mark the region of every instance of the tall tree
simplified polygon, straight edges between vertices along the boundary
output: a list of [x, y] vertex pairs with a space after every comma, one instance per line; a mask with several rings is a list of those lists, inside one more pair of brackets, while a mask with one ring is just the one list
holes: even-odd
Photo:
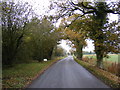
[[55, 27], [54, 28], [53, 24], [49, 18], [50, 17], [45, 16], [47, 17], [42, 18], [42, 20], [40, 20], [37, 18], [33, 18], [31, 22], [27, 24], [27, 29], [26, 27], [27, 31], [26, 36], [29, 37], [30, 37], [31, 45], [32, 45], [34, 49], [33, 54], [33, 59], [35, 59], [39, 61], [41, 61], [45, 58], [46, 58], [50, 60], [52, 56], [53, 50], [56, 45], [58, 40], [59, 40], [59, 33]]
[[66, 19], [63, 19], [61, 23], [60, 28], [64, 27], [66, 28], [62, 30], [65, 32], [65, 39], [70, 39], [68, 40], [72, 41], [72, 43], [76, 46], [74, 46], [76, 49], [76, 54], [78, 59], [82, 60], [83, 52], [84, 51], [82, 51], [84, 46], [86, 46], [86, 44], [85, 40], [87, 37], [86, 30], [85, 32], [86, 26], [85, 28], [83, 23], [85, 22], [86, 18], [85, 17], [81, 19], [81, 18], [77, 20], [68, 27], [65, 27], [67, 24], [68, 23], [72, 21], [72, 20], [78, 16], [78, 14], [75, 14], [71, 16]]
[[86, 44], [84, 36], [82, 37], [83, 36], [79, 33], [72, 30], [66, 28], [65, 31], [66, 37], [65, 35], [66, 39], [69, 39], [72, 43], [73, 44], [75, 45], [72, 47], [76, 48], [76, 54], [78, 59], [82, 60], [83, 52], [83, 47], [87, 45]]
[[30, 6], [26, 3], [22, 4], [21, 3], [17, 3], [17, 4], [13, 2], [1, 2], [2, 6], [2, 37], [3, 35], [2, 40], [2, 56], [3, 64], [11, 65], [14, 62], [15, 58], [16, 55], [22, 42], [22, 39], [24, 35], [24, 29], [26, 25], [27, 21], [28, 23], [28, 18], [31, 11], [32, 13], [32, 11], [31, 7], [27, 7]]

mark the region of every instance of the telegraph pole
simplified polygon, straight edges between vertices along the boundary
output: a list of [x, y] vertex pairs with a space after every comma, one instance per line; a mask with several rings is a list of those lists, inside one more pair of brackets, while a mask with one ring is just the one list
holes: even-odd
[[[120, 26], [120, 14], [118, 14], [118, 26]], [[119, 4], [120, 6], [120, 2], [119, 0]], [[120, 13], [120, 9], [119, 7], [119, 11]]]

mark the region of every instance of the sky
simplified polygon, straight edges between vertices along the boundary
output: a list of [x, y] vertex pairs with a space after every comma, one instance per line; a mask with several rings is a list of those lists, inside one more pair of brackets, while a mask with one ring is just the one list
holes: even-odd
[[69, 51], [69, 50], [73, 49], [68, 45], [67, 44], [68, 40], [61, 40], [60, 42], [61, 44], [59, 45], [63, 47], [61, 48], [64, 48], [68, 53]]
[[[51, 0], [15, 0], [18, 1], [27, 2], [31, 5], [33, 6], [34, 10], [37, 15], [44, 15], [46, 13], [47, 16], [46, 10], [47, 12], [48, 8], [48, 7], [50, 3], [48, 2]], [[93, 51], [94, 51], [94, 47], [93, 42], [92, 40], [86, 40], [87, 44], [87, 47], [84, 48], [83, 51], [90, 51], [88, 52]], [[71, 48], [68, 44], [67, 46], [67, 41], [65, 40], [61, 40], [61, 44], [60, 45], [66, 50], [67, 50], [68, 53]], [[113, 21], [118, 20], [118, 16], [116, 15], [110, 14], [110, 19], [109, 17], [111, 23], [112, 20]], [[59, 22], [56, 24], [57, 26], [58, 27], [60, 23], [60, 19]], [[51, 15], [55, 13], [53, 10], [50, 14], [51, 14]], [[114, 1], [116, 0], [111, 0]]]
[[[91, 52], [89, 51], [93, 52], [94, 48], [93, 41], [91, 40], [86, 40], [87, 42], [87, 47], [83, 48], [83, 51], [86, 51]], [[67, 50], [68, 53], [69, 51], [69, 50], [73, 49], [68, 45], [67, 44], [68, 40], [62, 40], [59, 42], [61, 42], [60, 46], [61, 46], [66, 50]]]

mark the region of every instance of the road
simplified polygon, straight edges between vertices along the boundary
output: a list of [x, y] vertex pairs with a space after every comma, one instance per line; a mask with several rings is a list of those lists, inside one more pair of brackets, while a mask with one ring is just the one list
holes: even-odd
[[40, 76], [35, 80], [32, 83], [28, 88], [109, 88], [108, 86], [103, 83], [103, 82], [98, 79], [93, 75], [90, 73], [84, 68], [80, 65], [74, 61], [72, 56], [68, 56], [68, 57], [59, 61], [55, 64], [52, 66], [47, 70]]

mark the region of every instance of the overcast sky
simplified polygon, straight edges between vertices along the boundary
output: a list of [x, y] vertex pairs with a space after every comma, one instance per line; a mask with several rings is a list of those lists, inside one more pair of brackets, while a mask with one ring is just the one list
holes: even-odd
[[[50, 3], [48, 2], [51, 0], [15, 0], [18, 1], [27, 2], [31, 5], [33, 6], [34, 10], [37, 15], [44, 15], [46, 13], [47, 15], [46, 11], [48, 10], [48, 7]], [[93, 43], [92, 42], [94, 41], [90, 40], [86, 40], [88, 45], [86, 45], [88, 46], [83, 49], [85, 51], [93, 51], [94, 49]], [[72, 48], [67, 45], [65, 40], [62, 40], [60, 45], [65, 49], [68, 51]], [[110, 19], [109, 17], [111, 23], [112, 20], [113, 21], [118, 20], [118, 16], [116, 15], [110, 14]], [[55, 25], [59, 26], [60, 21]], [[54, 14], [54, 11], [50, 13], [51, 15]], [[119, 1], [117, 0], [110, 0], [113, 1]]]

